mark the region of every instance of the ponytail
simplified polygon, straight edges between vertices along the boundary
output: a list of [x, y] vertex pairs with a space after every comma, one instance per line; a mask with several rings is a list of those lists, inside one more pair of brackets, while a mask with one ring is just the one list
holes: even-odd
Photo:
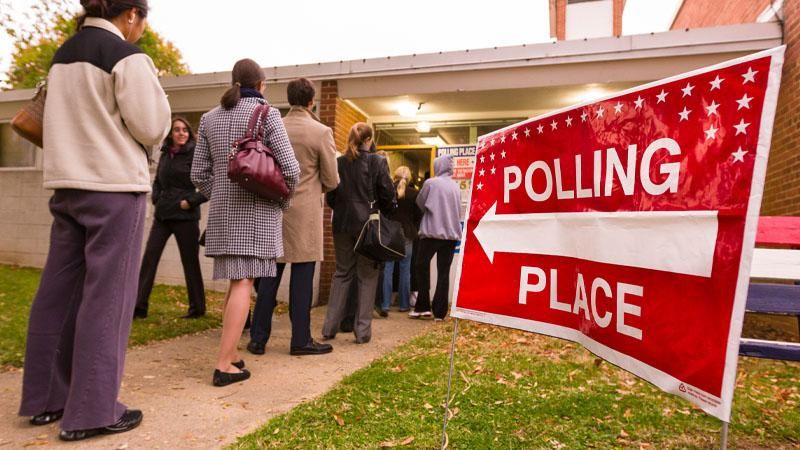
[[365, 142], [373, 137], [373, 131], [370, 125], [363, 122], [356, 122], [351, 128], [348, 137], [347, 147], [344, 154], [350, 161], [357, 159], [359, 155], [359, 147]]
[[401, 199], [405, 197], [406, 191], [411, 174], [410, 169], [406, 166], [400, 166], [395, 170], [394, 177], [395, 181], [397, 184], [396, 190], [398, 199]]
[[236, 62], [231, 72], [232, 84], [230, 88], [225, 92], [221, 98], [220, 103], [223, 108], [227, 110], [235, 107], [241, 98], [240, 88], [246, 88], [255, 89], [258, 83], [265, 81], [266, 77], [262, 68], [253, 59], [243, 59]]
[[84, 9], [84, 13], [79, 16], [77, 20], [77, 29], [80, 30], [85, 22], [86, 17], [95, 17], [105, 19], [113, 19], [131, 8], [135, 8], [141, 17], [146, 17], [149, 9], [147, 0], [80, 0], [80, 4]]

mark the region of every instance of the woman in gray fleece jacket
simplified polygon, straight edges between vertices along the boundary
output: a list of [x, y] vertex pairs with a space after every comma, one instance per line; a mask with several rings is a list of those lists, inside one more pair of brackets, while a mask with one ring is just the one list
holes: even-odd
[[[436, 320], [442, 320], [447, 313], [449, 292], [449, 274], [455, 246], [461, 235], [461, 226], [459, 218], [460, 208], [460, 190], [452, 178], [453, 170], [451, 157], [446, 155], [437, 158], [434, 162], [435, 177], [426, 181], [417, 197], [417, 204], [423, 212], [419, 233], [420, 238], [416, 266], [416, 276], [419, 293], [414, 310], [409, 313], [409, 318], [421, 318], [434, 316]], [[437, 255], [437, 280], [433, 303], [433, 314], [431, 314], [430, 287], [430, 262], [434, 254]]]

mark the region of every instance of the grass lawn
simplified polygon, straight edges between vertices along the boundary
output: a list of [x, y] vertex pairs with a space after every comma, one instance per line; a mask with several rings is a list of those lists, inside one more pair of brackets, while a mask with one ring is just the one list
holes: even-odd
[[[578, 345], [555, 339], [461, 320], [452, 396], [452, 415], [448, 427], [449, 448], [481, 449], [532, 448], [651, 448], [713, 448], [719, 445], [720, 422], [680, 399], [664, 393], [624, 371], [598, 359]], [[453, 321], [448, 322], [348, 377], [328, 393], [271, 420], [259, 430], [238, 440], [233, 449], [273, 448], [439, 448], [442, 425], [442, 405], [445, 392]], [[800, 364], [747, 358], [740, 359], [729, 441], [730, 448], [800, 448]]]
[[[224, 294], [207, 290], [207, 316], [193, 320], [179, 319], [188, 309], [187, 293], [184, 287], [156, 285], [151, 296], [149, 315], [147, 319], [134, 321], [129, 345], [139, 345], [154, 341], [167, 339], [186, 334], [194, 333], [221, 326], [221, 316]], [[0, 265], [0, 369], [4, 366], [20, 367], [23, 360], [28, 317], [32, 300], [38, 287], [41, 271], [37, 269]]]

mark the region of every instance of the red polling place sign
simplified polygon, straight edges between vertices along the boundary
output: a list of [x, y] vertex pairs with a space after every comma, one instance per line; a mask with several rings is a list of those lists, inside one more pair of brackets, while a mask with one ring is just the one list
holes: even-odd
[[781, 47], [638, 87], [592, 103], [575, 106], [511, 126], [480, 138], [463, 244], [464, 252], [458, 271], [452, 316], [541, 333], [579, 342], [595, 354], [691, 402], [724, 421], [729, 419], [751, 260], [785, 48]]

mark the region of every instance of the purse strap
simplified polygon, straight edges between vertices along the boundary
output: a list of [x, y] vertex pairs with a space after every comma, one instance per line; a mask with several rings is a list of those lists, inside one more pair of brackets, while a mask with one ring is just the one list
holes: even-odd
[[370, 162], [370, 158], [371, 154], [367, 152], [366, 157], [366, 162], [368, 170], [368, 178], [370, 198], [370, 204], [369, 202], [371, 212], [374, 212], [376, 209], [374, 205], [376, 204], [374, 189], [375, 180], [372, 175], [372, 170]]
[[258, 104], [251, 114], [248, 124], [245, 139], [253, 138], [257, 138], [257, 140], [262, 141], [264, 136], [264, 126], [258, 126], [258, 124], [265, 124], [268, 111], [271, 105], [267, 104]]

